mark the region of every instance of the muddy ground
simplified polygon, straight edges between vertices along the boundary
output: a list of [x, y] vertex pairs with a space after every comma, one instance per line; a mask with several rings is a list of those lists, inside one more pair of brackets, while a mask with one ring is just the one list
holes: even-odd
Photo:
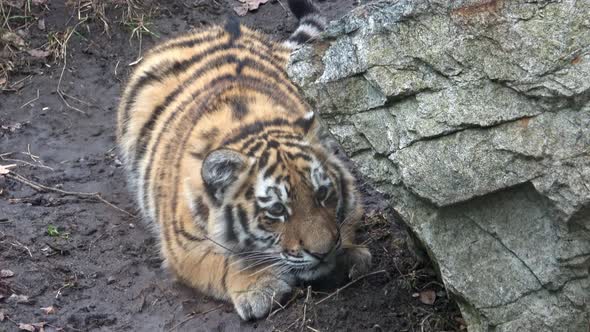
[[[338, 331], [454, 331], [462, 329], [460, 314], [428, 264], [420, 263], [408, 249], [403, 226], [387, 214], [377, 195], [366, 194], [370, 208], [360, 233], [372, 250], [375, 260], [373, 273], [335, 293], [335, 285], [300, 289], [285, 310], [278, 310], [268, 319], [257, 322], [241, 322], [230, 305], [210, 299], [179, 284], [161, 268], [155, 238], [135, 215], [137, 210], [126, 188], [123, 171], [115, 150], [115, 111], [122, 83], [139, 51], [136, 24], [123, 24], [125, 1], [118, 1], [119, 7], [107, 7], [103, 15], [109, 25], [109, 34], [104, 33], [104, 23], [97, 14], [81, 24], [78, 10], [84, 2], [33, 1], [25, 31], [20, 33], [28, 48], [47, 50], [48, 35], [65, 37], [68, 26], [76, 28], [63, 51], [33, 56], [23, 48], [12, 54], [13, 69], [0, 95], [0, 165], [15, 164], [10, 174], [0, 175], [0, 269], [8, 270], [0, 280], [0, 332], [44, 327], [45, 331]], [[142, 21], [147, 30], [140, 29], [143, 49], [160, 40], [191, 28], [223, 21], [233, 10], [236, 0], [172, 1], [140, 7], [153, 16]], [[243, 22], [282, 39], [292, 31], [297, 24], [278, 1], [271, 2], [242, 18]], [[357, 6], [354, 0], [321, 1], [320, 7], [328, 18], [335, 19]], [[17, 29], [21, 18], [17, 17], [1, 28]], [[40, 308], [54, 307], [49, 315]], [[57, 92], [60, 77], [63, 97]], [[99, 193], [112, 207], [92, 193]]]

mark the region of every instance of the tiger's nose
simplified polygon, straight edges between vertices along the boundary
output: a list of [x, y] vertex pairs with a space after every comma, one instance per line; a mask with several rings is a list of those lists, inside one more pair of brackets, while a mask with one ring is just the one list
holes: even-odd
[[302, 253], [300, 248], [289, 248], [291, 249], [286, 249], [285, 252], [287, 255], [298, 258], [302, 257]]

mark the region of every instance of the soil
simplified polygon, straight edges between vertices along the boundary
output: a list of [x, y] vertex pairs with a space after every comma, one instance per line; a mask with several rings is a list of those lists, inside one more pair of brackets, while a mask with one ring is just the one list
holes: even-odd
[[[231, 305], [211, 299], [178, 283], [162, 268], [155, 238], [136, 215], [138, 211], [126, 187], [124, 173], [115, 150], [115, 116], [118, 97], [131, 63], [138, 58], [138, 40], [129, 28], [111, 22], [109, 34], [103, 33], [100, 20], [96, 19], [78, 26], [67, 47], [66, 61], [28, 61], [11, 75], [13, 91], [0, 92], [0, 165], [15, 164], [10, 174], [0, 175], [0, 270], [11, 270], [15, 275], [0, 277], [0, 331], [17, 331], [20, 324], [44, 323], [36, 326], [20, 325], [23, 330], [44, 326], [45, 331], [363, 331], [455, 331], [463, 328], [460, 314], [430, 265], [419, 260], [408, 248], [407, 234], [402, 224], [388, 213], [380, 196], [366, 188], [368, 211], [360, 234], [375, 255], [373, 273], [350, 284], [329, 282], [298, 290], [285, 308], [280, 308], [267, 319], [256, 322], [241, 322]], [[236, 0], [162, 1], [149, 23], [149, 30], [160, 37], [143, 34], [141, 48], [146, 49], [160, 40], [195, 27], [222, 22], [233, 10]], [[278, 1], [271, 1], [240, 19], [244, 23], [283, 39], [296, 28], [296, 21]], [[76, 24], [76, 10], [60, 1], [50, 1], [34, 15], [45, 22], [45, 31], [31, 25], [27, 36], [29, 45], [43, 45], [49, 31], [62, 31]], [[356, 6], [355, 0], [332, 0], [319, 3], [323, 13], [330, 19], [338, 18]], [[68, 107], [57, 92], [60, 77], [65, 100], [73, 107]], [[107, 8], [106, 17], [120, 15], [116, 8]], [[55, 312], [47, 314], [41, 308], [53, 307]]]

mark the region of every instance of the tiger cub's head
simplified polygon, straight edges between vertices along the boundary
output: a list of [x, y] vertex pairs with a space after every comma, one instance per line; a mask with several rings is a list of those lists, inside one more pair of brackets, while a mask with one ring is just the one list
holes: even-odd
[[209, 220], [208, 231], [213, 240], [243, 260], [245, 266], [266, 266], [271, 263], [282, 273], [294, 275], [303, 280], [315, 279], [331, 271], [335, 265], [335, 257], [341, 247], [343, 236], [352, 236], [343, 232], [354, 228], [343, 225], [356, 223], [362, 215], [361, 201], [352, 176], [342, 163], [332, 152], [322, 145], [316, 135], [311, 139], [292, 130], [292, 123], [286, 126], [270, 127], [245, 144], [214, 150], [207, 155], [201, 167], [202, 180], [215, 206], [216, 217]]

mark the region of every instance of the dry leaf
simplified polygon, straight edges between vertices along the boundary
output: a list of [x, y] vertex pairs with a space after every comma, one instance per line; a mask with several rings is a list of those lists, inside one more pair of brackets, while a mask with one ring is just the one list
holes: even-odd
[[237, 14], [239, 16], [244, 16], [246, 15], [248, 11], [252, 11], [258, 9], [261, 4], [264, 4], [268, 2], [268, 0], [237, 0], [243, 4], [236, 6], [234, 6], [234, 10]]
[[28, 296], [24, 295], [22, 295], [12, 294], [7, 300], [7, 302], [21, 303], [25, 303], [29, 302], [29, 300]]
[[24, 0], [7, 0], [6, 4], [11, 7], [18, 8], [22, 8], [24, 5]]
[[[6, 269], [2, 269], [4, 270], [0, 270], [0, 278], [8, 278], [14, 276], [14, 272], [10, 270]], [[0, 169], [0, 174], [4, 174], [6, 173], [2, 173], [1, 168]], [[1, 165], [0, 167], [2, 167]]]
[[4, 311], [2, 310], [0, 310], [0, 322], [4, 321], [5, 317]]
[[23, 38], [17, 34], [13, 32], [9, 31], [6, 31], [5, 33], [0, 36], [0, 40], [4, 42], [5, 43], [13, 45], [20, 48], [25, 46], [25, 42]]
[[9, 167], [10, 168], [14, 167], [17, 165], [15, 164], [11, 164], [7, 165], [0, 165], [0, 175], [4, 175], [10, 173]]
[[40, 308], [43, 312], [43, 313], [47, 315], [54, 314], [56, 313], [56, 311], [55, 307], [51, 306], [47, 306], [49, 307], [44, 307]]
[[18, 326], [19, 329], [22, 330], [26, 331], [35, 332], [36, 328], [32, 324], [28, 324], [20, 323]]
[[45, 24], [45, 20], [43, 19], [39, 19], [37, 25], [38, 25], [38, 29], [44, 31], [46, 27]]
[[32, 0], [32, 3], [35, 5], [43, 5], [47, 4], [48, 0]]
[[430, 305], [434, 304], [436, 297], [436, 293], [432, 290], [426, 290], [419, 293], [419, 300], [424, 304]]
[[28, 50], [28, 53], [32, 56], [36, 58], [42, 59], [48, 57], [50, 54], [50, 52], [45, 50], [31, 49], [33, 50]]
[[247, 5], [240, 5], [238, 6], [234, 6], [233, 8], [237, 15], [240, 16], [244, 16], [247, 14], [248, 10], [248, 9]]

